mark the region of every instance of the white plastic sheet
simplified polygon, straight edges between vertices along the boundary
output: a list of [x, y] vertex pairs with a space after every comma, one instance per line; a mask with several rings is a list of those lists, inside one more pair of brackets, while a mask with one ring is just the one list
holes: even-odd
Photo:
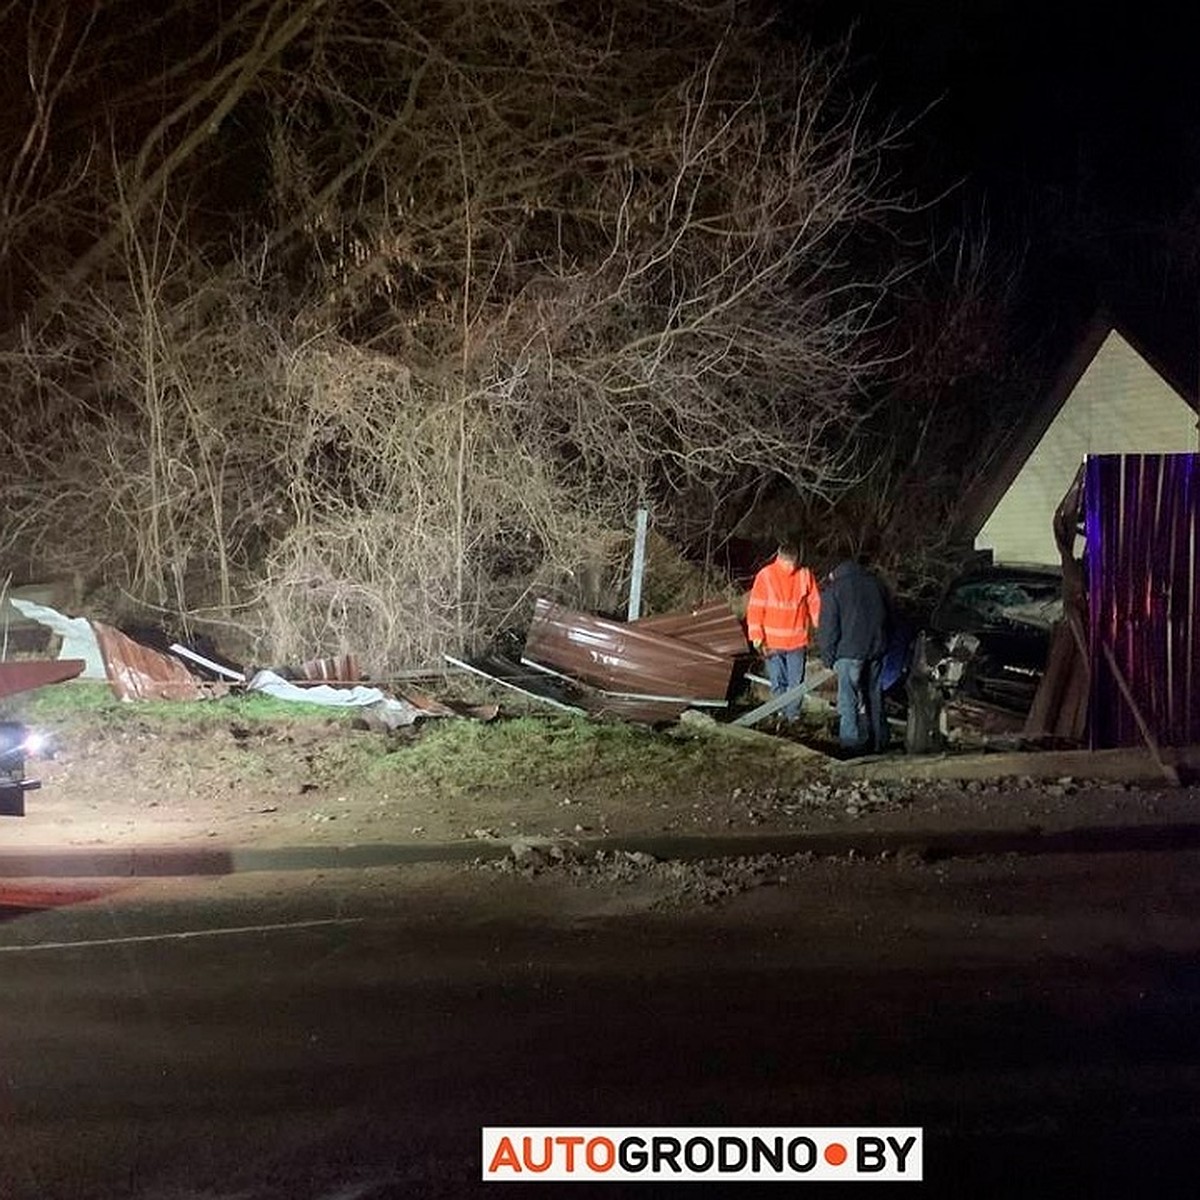
[[106, 681], [107, 677], [103, 657], [92, 624], [85, 618], [71, 618], [59, 613], [55, 610], [32, 601], [10, 596], [9, 603], [24, 617], [48, 628], [62, 639], [59, 659], [82, 659], [86, 664], [80, 678], [93, 680]]
[[418, 718], [429, 715], [409, 703], [387, 696], [380, 689], [359, 685], [349, 688], [337, 688], [326, 685], [300, 686], [269, 670], [258, 670], [247, 685], [249, 690], [258, 691], [284, 701], [344, 708], [348, 707], [369, 709], [391, 729], [413, 724]]

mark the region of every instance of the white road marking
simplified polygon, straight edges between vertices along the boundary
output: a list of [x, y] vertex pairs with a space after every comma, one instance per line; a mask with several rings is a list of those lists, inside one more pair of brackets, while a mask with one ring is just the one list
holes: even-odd
[[365, 918], [337, 918], [237, 927], [227, 927], [203, 930], [192, 930], [158, 934], [139, 935], [113, 938], [0, 946], [0, 953], [26, 953], [40, 951], [123, 945], [142, 943], [282, 931], [361, 923]]

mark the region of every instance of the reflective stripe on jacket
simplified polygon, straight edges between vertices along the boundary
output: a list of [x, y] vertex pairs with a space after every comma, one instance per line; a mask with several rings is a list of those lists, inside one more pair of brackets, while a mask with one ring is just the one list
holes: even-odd
[[767, 650], [789, 650], [807, 647], [810, 641], [810, 629], [818, 624], [820, 612], [820, 596], [814, 575], [807, 567], [799, 566], [793, 571], [787, 571], [777, 558], [756, 574], [747, 606], [747, 629], [750, 642], [763, 642]]

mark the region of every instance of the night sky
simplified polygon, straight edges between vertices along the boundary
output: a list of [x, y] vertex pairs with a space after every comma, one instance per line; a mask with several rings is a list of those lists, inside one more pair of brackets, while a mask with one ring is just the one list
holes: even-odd
[[1111, 7], [1068, 0], [968, 0], [882, 0], [850, 6], [837, 0], [816, 0], [801, 19], [827, 41], [852, 29], [852, 78], [857, 89], [872, 88], [877, 111], [920, 117], [910, 135], [906, 167], [927, 196], [954, 187], [943, 205], [943, 220], [985, 217], [998, 244], [1025, 254], [1025, 295], [1030, 319], [1068, 329], [1102, 305], [1174, 356], [1186, 354], [1195, 362], [1200, 244], [1200, 67], [1186, 7], [1149, 3]]

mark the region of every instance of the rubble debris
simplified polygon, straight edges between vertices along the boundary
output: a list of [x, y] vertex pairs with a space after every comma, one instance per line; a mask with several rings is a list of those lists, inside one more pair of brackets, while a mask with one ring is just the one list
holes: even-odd
[[616, 696], [590, 687], [566, 676], [526, 663], [521, 665], [495, 654], [465, 661], [446, 654], [445, 662], [571, 715], [611, 718], [655, 724], [677, 720], [686, 706], [683, 701], [664, 701], [634, 696]]
[[1026, 719], [1019, 714], [960, 693], [945, 701], [942, 710], [945, 714], [948, 732], [946, 741], [951, 742], [985, 738], [989, 745], [998, 744], [1005, 739], [1011, 740], [1014, 744], [1023, 739]]
[[407, 687], [397, 693], [400, 698], [410, 703], [427, 715], [449, 717], [466, 717], [484, 722], [490, 722], [499, 715], [499, 705], [494, 703], [484, 704], [452, 704], [441, 701], [421, 691]]
[[530, 879], [548, 872], [565, 874], [587, 883], [650, 884], [658, 893], [651, 902], [651, 908], [674, 907], [687, 904], [714, 905], [758, 887], [785, 885], [790, 877], [810, 867], [816, 860], [812, 853], [789, 855], [764, 854], [730, 859], [695, 860], [661, 859], [642, 851], [602, 850], [587, 852], [565, 843], [535, 843], [518, 841], [504, 858], [480, 863], [475, 867], [503, 874], [520, 874]]
[[62, 639], [59, 659], [82, 659], [85, 665], [78, 675], [81, 679], [107, 682], [119, 699], [195, 699], [204, 694], [198, 681], [179, 660], [139, 642], [109, 625], [82, 617], [67, 617], [53, 609], [13, 596], [9, 601], [23, 616], [45, 626]]
[[710, 714], [695, 710], [686, 710], [680, 717], [680, 723], [698, 734], [718, 736], [725, 739], [768, 749], [772, 754], [790, 757], [809, 765], [825, 766], [834, 764], [835, 760], [820, 750], [796, 741], [776, 737], [762, 731], [731, 722], [717, 722]]
[[555, 686], [552, 681], [535, 678], [508, 659], [494, 655], [465, 660], [445, 654], [444, 659], [448, 664], [469, 672], [554, 708], [576, 715], [585, 715], [585, 708], [568, 700], [563, 689]]
[[655, 724], [674, 722], [692, 707], [726, 708], [737, 658], [747, 650], [741, 624], [726, 604], [717, 601], [683, 613], [665, 614], [626, 623], [581, 613], [538, 598], [518, 664], [498, 653], [466, 660], [444, 655], [445, 661], [554, 708], [574, 714]]

